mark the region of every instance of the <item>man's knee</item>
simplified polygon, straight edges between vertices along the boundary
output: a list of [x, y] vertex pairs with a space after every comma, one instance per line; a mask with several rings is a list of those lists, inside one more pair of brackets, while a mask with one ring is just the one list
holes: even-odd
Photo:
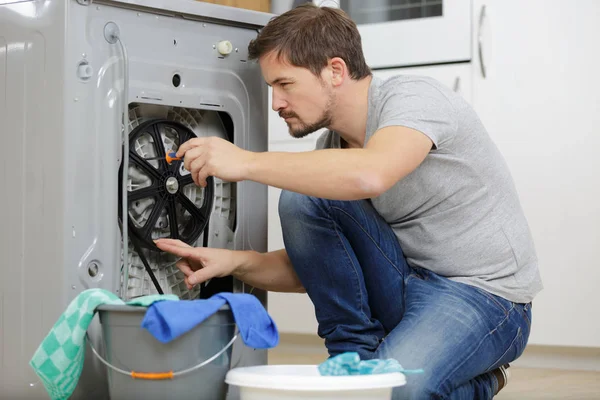
[[375, 354], [375, 358], [382, 359], [395, 358], [405, 369], [420, 369], [423, 371], [412, 374], [406, 374], [407, 383], [403, 386], [394, 390], [393, 395], [393, 400], [408, 400], [443, 399], [449, 397], [450, 391], [446, 381], [445, 383], [442, 371], [436, 363], [434, 357], [425, 357], [422, 353], [414, 351], [398, 351], [386, 345], [390, 344], [384, 341]]
[[438, 389], [436, 380], [432, 378], [420, 377], [415, 374], [406, 376], [407, 382], [405, 385], [394, 389], [392, 399], [395, 400], [421, 400], [444, 399], [448, 398], [448, 394], [441, 393]]
[[278, 209], [280, 219], [282, 223], [314, 215], [317, 211], [322, 210], [326, 200], [289, 191], [283, 190], [280, 195]]

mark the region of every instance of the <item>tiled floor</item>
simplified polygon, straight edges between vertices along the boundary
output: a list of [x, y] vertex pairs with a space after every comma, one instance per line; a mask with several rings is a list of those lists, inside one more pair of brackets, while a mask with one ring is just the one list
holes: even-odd
[[[522, 400], [561, 399], [596, 400], [600, 400], [600, 372], [550, 370], [552, 369], [535, 369], [510, 367], [511, 377], [508, 384], [495, 398], [499, 400]], [[314, 347], [303, 350], [301, 345], [296, 343], [292, 346], [285, 346], [274, 349], [269, 352], [269, 364], [318, 364], [326, 358], [325, 352], [314, 351]]]
[[511, 378], [505, 389], [500, 392], [496, 399], [501, 400], [513, 400], [530, 399], [534, 400], [543, 399], [568, 399], [595, 400], [600, 399], [600, 372], [576, 371], [569, 371], [542, 369], [511, 368]]

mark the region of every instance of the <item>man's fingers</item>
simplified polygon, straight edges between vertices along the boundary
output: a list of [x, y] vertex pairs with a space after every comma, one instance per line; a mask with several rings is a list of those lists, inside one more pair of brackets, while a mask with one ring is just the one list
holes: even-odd
[[204, 168], [198, 172], [197, 178], [198, 184], [198, 185], [204, 188], [205, 187], [207, 186], [207, 182], [208, 174], [206, 170], [208, 169]]
[[191, 267], [189, 263], [185, 260], [180, 260], [175, 264], [178, 269], [187, 277], [193, 274], [194, 272]]
[[187, 277], [187, 282], [188, 280], [189, 284], [194, 285], [204, 282], [215, 277], [216, 275], [214, 271], [210, 268], [203, 268], [194, 272], [192, 275]]
[[184, 168], [189, 171], [191, 171], [191, 166], [192, 162], [201, 157], [203, 153], [203, 148], [201, 147], [194, 147], [196, 148], [192, 148], [185, 153], [184, 162]]
[[193, 139], [191, 139], [185, 142], [179, 147], [177, 153], [176, 151], [176, 156], [179, 157], [183, 157], [187, 151], [188, 151], [192, 148], [197, 146], [196, 142], [197, 138]]
[[162, 250], [180, 257], [185, 258], [192, 258], [196, 259], [199, 257], [196, 253], [196, 249], [192, 247], [183, 247], [179, 245], [175, 244], [165, 243], [164, 242], [160, 243], [157, 242], [157, 246]]
[[196, 158], [191, 164], [191, 169], [189, 170], [194, 181], [196, 185], [201, 186], [201, 182], [198, 179], [198, 174], [204, 166], [205, 162], [204, 158]]
[[160, 248], [160, 245], [171, 245], [185, 248], [189, 248], [193, 247], [184, 242], [178, 239], [162, 238], [164, 239], [160, 239], [154, 240], [155, 244]]
[[196, 147], [201, 146], [204, 142], [204, 138], [195, 138], [187, 141], [181, 145], [178, 149], [177, 154], [176, 152], [177, 157], [181, 157], [184, 156], [187, 151], [194, 147]]

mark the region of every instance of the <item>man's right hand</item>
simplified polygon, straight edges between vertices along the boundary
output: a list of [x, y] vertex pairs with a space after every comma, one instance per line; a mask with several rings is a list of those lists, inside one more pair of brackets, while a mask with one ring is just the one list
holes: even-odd
[[195, 248], [179, 240], [169, 239], [159, 239], [155, 241], [158, 248], [164, 251], [175, 255], [182, 258], [175, 264], [185, 276], [185, 283], [188, 289], [192, 289], [196, 285], [216, 277], [223, 277], [231, 275], [237, 268], [234, 257], [235, 252], [231, 250], [201, 247]]

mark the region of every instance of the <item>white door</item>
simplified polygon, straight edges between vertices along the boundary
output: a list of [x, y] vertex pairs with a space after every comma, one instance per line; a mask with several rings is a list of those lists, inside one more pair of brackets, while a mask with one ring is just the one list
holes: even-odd
[[530, 344], [577, 346], [600, 346], [600, 330], [598, 286], [600, 282], [600, 158], [597, 154], [600, 144], [600, 0], [563, 1], [559, 0], [476, 0], [474, 4], [475, 46], [477, 53], [473, 68], [473, 103], [488, 130], [504, 155], [511, 170], [536, 243], [541, 272], [545, 288], [533, 302], [533, 324]]
[[346, 11], [357, 24], [362, 38], [363, 48], [367, 63], [373, 68], [431, 64], [471, 60], [471, 0], [358, 0], [314, 1], [318, 4], [329, 6], [333, 3], [339, 3], [339, 7]]
[[401, 68], [378, 70], [373, 71], [374, 75], [381, 78], [388, 78], [397, 75], [422, 75], [432, 77], [461, 95], [470, 103], [472, 100], [472, 65], [469, 63], [462, 63], [458, 64], [452, 64], [432, 66], [414, 67]]

